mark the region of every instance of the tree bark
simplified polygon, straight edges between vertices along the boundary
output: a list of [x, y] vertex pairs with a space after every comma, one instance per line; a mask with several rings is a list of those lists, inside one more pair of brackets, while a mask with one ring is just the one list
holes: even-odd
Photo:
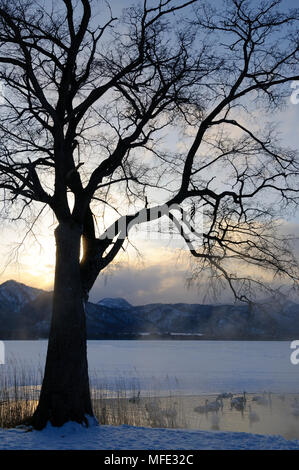
[[85, 313], [80, 274], [80, 244], [82, 229], [79, 225], [71, 221], [65, 221], [60, 223], [55, 232], [56, 244], [56, 263], [52, 318], [44, 377], [38, 406], [32, 418], [32, 424], [35, 429], [42, 429], [49, 422], [54, 426], [60, 426], [69, 421], [74, 421], [88, 426], [88, 417], [93, 417], [89, 385], [87, 357], [86, 326]]

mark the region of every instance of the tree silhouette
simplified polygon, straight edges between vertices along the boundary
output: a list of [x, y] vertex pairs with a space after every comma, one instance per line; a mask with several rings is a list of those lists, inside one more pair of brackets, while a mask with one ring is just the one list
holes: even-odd
[[[284, 276], [294, 283], [298, 280], [297, 264], [286, 239], [275, 230], [276, 208], [297, 202], [297, 186], [298, 164], [296, 152], [281, 145], [274, 127], [257, 118], [257, 109], [272, 113], [290, 93], [291, 82], [298, 79], [298, 11], [280, 12], [279, 1], [264, 1], [259, 6], [244, 0], [225, 1], [222, 10], [214, 10], [198, 1], [161, 0], [127, 8], [119, 19], [112, 15], [113, 2], [96, 16], [96, 2], [64, 0], [42, 7], [36, 0], [11, 2], [0, 0], [0, 78], [6, 89], [1, 107], [0, 182], [6, 211], [18, 207], [20, 218], [34, 204], [39, 208], [50, 207], [57, 220], [56, 237], [56, 261], [52, 319], [44, 378], [39, 403], [32, 420], [33, 426], [41, 430], [48, 421], [57, 427], [70, 420], [86, 423], [93, 414], [89, 392], [84, 304], [97, 277], [117, 256], [133, 226], [167, 217], [174, 228], [179, 231], [196, 263], [193, 275], [198, 278], [208, 268], [212, 277], [226, 280], [238, 300], [247, 299], [253, 286], [263, 285], [258, 276], [243, 275], [237, 268], [239, 262]], [[99, 234], [92, 209], [96, 207], [114, 207], [116, 220]], [[163, 137], [171, 137], [179, 128], [187, 133], [180, 151], [166, 150], [160, 142]], [[205, 210], [203, 230], [195, 225], [196, 214]], [[120, 196], [127, 198], [128, 204], [120, 203]]]

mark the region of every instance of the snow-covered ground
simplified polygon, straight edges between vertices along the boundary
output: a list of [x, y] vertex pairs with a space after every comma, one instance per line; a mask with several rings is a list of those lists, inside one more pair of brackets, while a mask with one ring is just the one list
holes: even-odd
[[69, 449], [78, 450], [193, 450], [209, 449], [214, 450], [260, 450], [285, 449], [290, 450], [294, 449], [299, 450], [299, 441], [291, 441], [278, 436], [231, 432], [209, 431], [198, 431], [170, 429], [157, 429], [128, 426], [92, 426], [87, 429], [75, 423], [69, 423], [60, 428], [54, 428], [49, 425], [42, 431], [33, 431], [27, 432], [23, 429], [0, 430], [0, 449], [11, 450], [65, 450]]
[[[289, 342], [281, 341], [139, 341], [88, 341], [88, 355], [90, 376], [93, 386], [97, 386], [97, 380], [100, 379], [104, 385], [113, 388], [121, 378], [124, 385], [159, 393], [177, 392], [181, 395], [194, 395], [227, 392], [239, 393], [245, 390], [250, 393], [266, 390], [274, 392], [299, 393], [299, 366], [292, 365], [290, 359], [291, 350]], [[7, 361], [24, 361], [24, 365], [39, 366], [43, 367], [46, 355], [47, 341], [5, 341], [6, 357]]]

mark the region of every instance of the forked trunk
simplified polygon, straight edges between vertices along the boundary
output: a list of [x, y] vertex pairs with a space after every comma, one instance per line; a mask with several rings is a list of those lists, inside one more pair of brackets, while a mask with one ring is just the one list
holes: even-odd
[[88, 424], [87, 418], [93, 415], [90, 396], [87, 357], [85, 311], [83, 301], [79, 265], [81, 228], [70, 221], [61, 223], [55, 231], [56, 243], [56, 263], [52, 318], [44, 378], [41, 391], [39, 403], [32, 419], [32, 425], [37, 429], [41, 429], [49, 422], [55, 426], [60, 426], [69, 421], [73, 421]]

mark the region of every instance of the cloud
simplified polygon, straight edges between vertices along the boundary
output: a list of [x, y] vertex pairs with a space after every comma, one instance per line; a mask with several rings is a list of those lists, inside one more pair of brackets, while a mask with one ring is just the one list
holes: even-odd
[[139, 305], [158, 302], [166, 303], [193, 302], [199, 302], [199, 296], [196, 289], [192, 290], [188, 289], [186, 285], [186, 280], [188, 273], [185, 266], [176, 265], [171, 263], [167, 266], [156, 265], [146, 266], [142, 268], [127, 265], [118, 268], [109, 276], [101, 275], [96, 282], [91, 292], [90, 300], [95, 302], [104, 297], [123, 297], [134, 305]]
[[[134, 305], [139, 305], [158, 302], [165, 303], [178, 303], [182, 302], [191, 303], [212, 302], [216, 300], [207, 296], [207, 283], [205, 279], [200, 279], [200, 292], [196, 285], [187, 288], [187, 279], [190, 274], [189, 255], [187, 251], [179, 251], [170, 247], [162, 246], [153, 241], [143, 242], [143, 246], [138, 247], [145, 255], [141, 263], [136, 262], [136, 259], [126, 260], [115, 266], [105, 274], [101, 275], [96, 282], [90, 294], [90, 300], [96, 302], [105, 297], [123, 297]], [[281, 231], [285, 236], [289, 233], [299, 236], [299, 224], [295, 220], [291, 222], [282, 221]], [[232, 293], [228, 287], [222, 291], [216, 301], [223, 302], [233, 302], [233, 297]], [[294, 247], [295, 254], [299, 259], [299, 240]], [[252, 275], [257, 274], [257, 268], [253, 267], [251, 271]], [[247, 274], [249, 269], [247, 265]]]

